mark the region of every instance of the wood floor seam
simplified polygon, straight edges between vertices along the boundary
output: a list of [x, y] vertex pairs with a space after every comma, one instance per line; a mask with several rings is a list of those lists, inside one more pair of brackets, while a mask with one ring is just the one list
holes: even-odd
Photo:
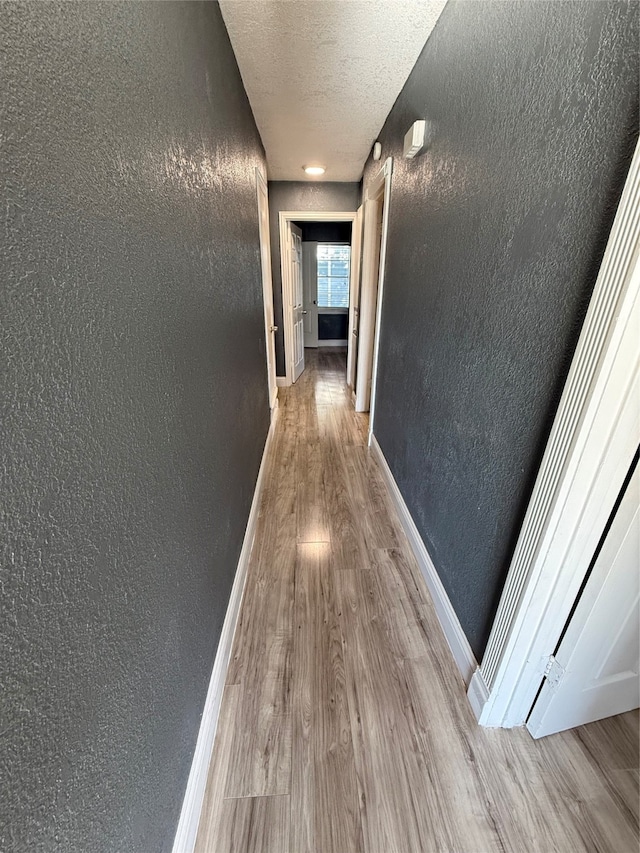
[[282, 794], [254, 795], [246, 797], [223, 797], [223, 800], [228, 800], [251, 799], [260, 799], [282, 797], [290, 798], [290, 793], [284, 793]]

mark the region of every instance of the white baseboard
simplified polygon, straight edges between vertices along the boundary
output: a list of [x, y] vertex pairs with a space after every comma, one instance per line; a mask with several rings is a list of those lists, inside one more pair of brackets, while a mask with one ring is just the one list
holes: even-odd
[[285, 376], [276, 376], [276, 383], [277, 387], [288, 387], [292, 384], [289, 379]]
[[255, 535], [264, 478], [265, 464], [278, 416], [278, 407], [272, 410], [271, 424], [266, 440], [237, 569], [214, 663], [213, 670], [207, 694], [194, 754], [173, 847], [173, 853], [192, 853], [194, 848], [217, 726], [225, 681], [246, 580], [249, 559]]
[[468, 686], [478, 666], [476, 659], [430, 556], [414, 522], [382, 451], [374, 435], [371, 435], [369, 444], [379, 465], [404, 529], [430, 593], [443, 631], [466, 686]]
[[318, 348], [336, 347], [340, 347], [345, 348], [348, 346], [348, 339], [336, 339], [334, 340], [320, 340], [318, 344]]
[[479, 722], [483, 711], [489, 697], [489, 690], [479, 668], [476, 668], [468, 687], [467, 696], [475, 716]]

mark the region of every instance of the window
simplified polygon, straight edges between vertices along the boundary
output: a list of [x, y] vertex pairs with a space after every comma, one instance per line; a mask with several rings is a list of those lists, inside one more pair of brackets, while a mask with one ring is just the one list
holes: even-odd
[[317, 251], [317, 303], [319, 308], [348, 308], [349, 302], [349, 276], [351, 247], [347, 245], [333, 244], [318, 244]]

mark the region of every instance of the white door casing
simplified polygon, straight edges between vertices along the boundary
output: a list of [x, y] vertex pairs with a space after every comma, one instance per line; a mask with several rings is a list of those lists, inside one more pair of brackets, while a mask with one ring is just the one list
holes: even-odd
[[358, 208], [352, 228], [349, 307], [347, 367], [347, 385], [355, 390], [359, 325], [360, 293], [360, 283], [362, 239], [363, 209], [362, 205]]
[[362, 277], [359, 312], [358, 353], [356, 372], [356, 396], [355, 407], [358, 412], [370, 411], [369, 433], [372, 434], [375, 402], [375, 386], [377, 375], [377, 361], [379, 345], [379, 328], [381, 316], [389, 209], [392, 158], [388, 158], [380, 171], [370, 184], [364, 206]]
[[261, 263], [263, 293], [268, 394], [270, 408], [272, 412], [277, 404], [278, 390], [276, 380], [275, 343], [275, 333], [278, 329], [274, 324], [274, 318], [269, 225], [268, 192], [266, 181], [258, 168], [256, 168], [256, 180], [259, 220], [259, 232]]
[[292, 307], [293, 303], [293, 293], [290, 227], [292, 222], [302, 221], [309, 222], [354, 222], [356, 215], [355, 211], [279, 211], [279, 228], [281, 263], [284, 345], [285, 367], [285, 376], [277, 378], [278, 385], [285, 387], [292, 384], [294, 373], [293, 367], [295, 348], [295, 339]]
[[358, 354], [356, 373], [356, 389], [355, 408], [357, 412], [369, 411], [371, 395], [371, 383], [373, 354], [375, 333], [375, 313], [378, 282], [380, 243], [378, 237], [378, 225], [382, 202], [376, 199], [367, 199], [364, 205], [364, 226], [363, 239], [364, 247], [362, 267], [362, 283], [359, 309]]
[[302, 230], [291, 222], [290, 227], [290, 249], [292, 296], [292, 304], [291, 308], [293, 323], [293, 370], [292, 383], [296, 381], [304, 370], [304, 330], [303, 323], [304, 319], [303, 292], [302, 238]]
[[640, 473], [637, 467], [629, 483], [558, 650], [550, 662], [549, 671], [526, 726], [535, 739], [640, 707], [640, 620], [639, 601], [640, 579]]
[[303, 313], [304, 347], [318, 348], [318, 318], [317, 295], [317, 242], [307, 241], [302, 243], [303, 291]]
[[377, 297], [372, 368], [370, 414], [369, 423], [369, 445], [371, 445], [374, 427], [376, 399], [382, 312], [385, 280], [385, 272], [391, 196], [391, 183], [393, 167], [393, 158], [387, 158], [376, 183], [383, 182], [384, 189], [378, 192], [383, 192], [382, 198], [383, 202], [381, 223], [379, 267], [379, 279]]

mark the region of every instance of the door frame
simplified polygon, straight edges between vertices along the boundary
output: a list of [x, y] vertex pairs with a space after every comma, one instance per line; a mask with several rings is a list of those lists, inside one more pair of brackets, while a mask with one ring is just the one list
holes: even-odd
[[[334, 211], [310, 211], [279, 211], [279, 232], [281, 264], [283, 323], [285, 355], [285, 376], [277, 377], [277, 383], [281, 388], [292, 385], [293, 369], [293, 307], [292, 303], [293, 287], [291, 277], [290, 243], [289, 236], [291, 223], [297, 221], [322, 222], [333, 221], [352, 222], [352, 246], [353, 244], [353, 224], [356, 218], [356, 212]], [[351, 347], [351, 340], [347, 346]]]
[[[375, 413], [375, 397], [378, 369], [380, 329], [385, 272], [386, 250], [388, 231], [393, 160], [390, 156], [368, 186], [364, 208], [362, 278], [358, 340], [358, 361], [356, 369], [355, 408], [359, 413], [369, 411], [369, 445], [372, 437]], [[379, 243], [377, 237], [377, 224], [380, 208], [382, 213], [382, 225]]]
[[362, 247], [363, 205], [359, 205], [352, 227], [351, 262], [349, 309], [347, 335], [348, 341], [347, 372], [347, 384], [353, 391], [355, 387], [359, 318], [361, 261]]
[[[269, 229], [268, 186], [266, 178], [256, 166], [256, 191], [258, 207], [258, 218], [264, 317], [265, 327], [265, 348], [269, 404], [272, 415], [278, 403], [278, 391], [276, 375], [275, 335], [277, 328], [274, 324], [273, 293], [272, 281], [270, 235]], [[265, 234], [262, 225], [262, 213], [265, 203], [267, 227]], [[264, 191], [264, 197], [261, 192]]]
[[640, 410], [640, 144], [633, 158], [573, 360], [507, 576], [485, 654], [469, 685], [468, 698], [481, 725], [508, 728], [525, 724], [586, 575], [590, 561], [622, 487], [638, 445], [638, 427]]

